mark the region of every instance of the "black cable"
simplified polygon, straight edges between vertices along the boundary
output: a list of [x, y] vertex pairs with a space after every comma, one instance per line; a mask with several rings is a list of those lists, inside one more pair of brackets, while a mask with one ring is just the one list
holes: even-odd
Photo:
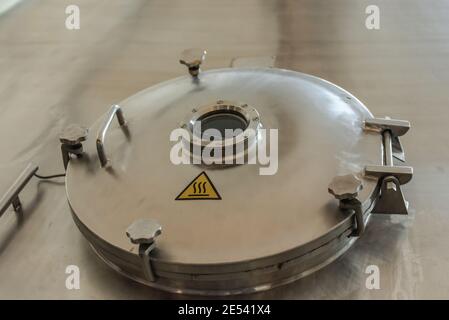
[[64, 174], [58, 174], [47, 176], [42, 176], [36, 173], [34, 173], [34, 176], [40, 179], [51, 179], [60, 177], [64, 177], [66, 176], [65, 172]]

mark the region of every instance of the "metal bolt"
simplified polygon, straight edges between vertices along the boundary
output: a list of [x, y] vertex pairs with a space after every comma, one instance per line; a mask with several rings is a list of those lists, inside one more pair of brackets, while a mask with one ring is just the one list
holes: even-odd
[[397, 191], [396, 185], [395, 183], [391, 181], [387, 181], [386, 184], [386, 189], [394, 191]]
[[88, 135], [88, 129], [82, 126], [74, 124], [71, 124], [64, 129], [59, 138], [61, 143], [68, 145], [77, 145], [86, 140]]
[[140, 219], [133, 222], [126, 230], [126, 234], [132, 243], [137, 244], [149, 244], [153, 243], [156, 237], [160, 235], [162, 231], [162, 227], [156, 220], [152, 219]]
[[184, 50], [181, 54], [181, 56], [179, 62], [187, 67], [192, 77], [197, 77], [199, 73], [200, 69], [200, 66], [205, 59], [207, 53], [205, 50], [201, 49], [197, 49], [193, 48], [195, 49], [190, 49]]
[[74, 124], [73, 124], [66, 127], [60, 135], [61, 149], [64, 167], [67, 170], [68, 163], [72, 155], [74, 155], [79, 158], [83, 156], [83, 147], [82, 142], [86, 140], [88, 136], [88, 129], [84, 127]]
[[332, 194], [336, 199], [341, 200], [348, 200], [355, 199], [358, 195], [359, 191], [363, 188], [362, 182], [356, 176], [352, 174], [347, 175], [339, 176], [334, 177], [328, 187], [328, 192]]

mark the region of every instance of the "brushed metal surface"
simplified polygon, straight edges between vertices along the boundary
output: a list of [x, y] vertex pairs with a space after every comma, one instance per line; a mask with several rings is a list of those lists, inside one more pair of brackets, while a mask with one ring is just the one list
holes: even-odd
[[[213, 277], [230, 278], [232, 273], [243, 272], [251, 277], [250, 271], [284, 263], [314, 250], [344, 233], [354, 218], [340, 211], [337, 203], [325, 191], [328, 183], [334, 176], [349, 173], [361, 174], [365, 165], [382, 163], [380, 134], [363, 131], [363, 121], [372, 117], [369, 111], [351, 94], [328, 82], [305, 74], [273, 68], [230, 68], [203, 72], [198, 81], [192, 81], [189, 76], [184, 76], [144, 90], [120, 103], [127, 120], [127, 136], [117, 124], [111, 127], [107, 137], [110, 148], [110, 168], [101, 168], [95, 147], [95, 134], [105, 119], [110, 121], [111, 115], [102, 116], [90, 129], [91, 134], [84, 146], [86, 157], [70, 160], [67, 172], [67, 195], [77, 221], [83, 229], [94, 234], [87, 237], [96, 245], [96, 238], [102, 239], [98, 246], [107, 247], [119, 258], [135, 265], [129, 268], [121, 261], [123, 272], [135, 273], [141, 264], [137, 258], [139, 250], [136, 245], [131, 244], [124, 231], [134, 220], [151, 218], [157, 220], [164, 230], [151, 257], [155, 273], [174, 272], [187, 278]], [[169, 161], [170, 148], [176, 143], [167, 141], [172, 131], [199, 106], [216, 101], [224, 98], [256, 106], [264, 129], [279, 129], [279, 168], [275, 175], [259, 175], [259, 165], [246, 164], [232, 167], [185, 165], [175, 165]], [[175, 201], [175, 196], [203, 170], [207, 171], [222, 197], [221, 201]], [[366, 209], [371, 206], [376, 180], [364, 179], [364, 187], [359, 196]], [[219, 287], [225, 289], [228, 282], [223, 280]], [[180, 283], [176, 290], [189, 289]], [[323, 262], [318, 259], [309, 269]]]
[[[95, 135], [104, 117], [93, 125], [84, 149], [88, 157], [70, 160], [67, 172], [67, 194], [72, 208], [80, 221], [90, 230], [116, 247], [138, 254], [136, 246], [131, 244], [125, 233], [126, 228], [136, 219], [153, 218], [162, 225], [164, 233], [159, 239], [154, 255], [155, 261], [185, 265], [214, 265], [250, 261], [287, 252], [323, 236], [350, 218], [338, 209], [338, 204], [327, 192], [327, 184], [336, 175], [363, 172], [364, 165], [382, 163], [380, 134], [363, 132], [363, 120], [372, 117], [368, 110], [354, 97], [339, 88], [317, 78], [294, 72], [276, 69], [222, 69], [202, 73], [199, 86], [187, 76], [169, 81], [143, 91], [120, 103], [127, 120], [129, 139], [115, 122], [107, 137], [110, 150], [111, 167], [108, 171], [100, 166], [95, 147]], [[279, 129], [279, 167], [275, 175], [259, 175], [259, 165], [248, 164], [215, 169], [194, 165], [174, 165], [169, 158], [171, 148], [175, 143], [169, 141], [170, 132], [196, 107], [222, 99], [247, 103], [257, 107], [264, 129]], [[222, 201], [174, 201], [175, 197], [205, 169], [222, 196]], [[363, 202], [370, 198], [376, 186], [376, 182], [366, 178], [360, 198]]]
[[[343, 87], [363, 101], [374, 115], [410, 120], [412, 128], [402, 141], [407, 153], [407, 160], [415, 169], [414, 181], [403, 188], [410, 205], [408, 217], [374, 216], [361, 239], [340, 259], [319, 272], [292, 284], [248, 297], [253, 298], [449, 298], [449, 253], [447, 248], [449, 221], [449, 160], [447, 117], [449, 74], [447, 18], [449, 3], [441, 1], [377, 1], [381, 11], [381, 29], [373, 32], [365, 28], [365, 8], [371, 1], [244, 1], [236, 11], [234, 0], [212, 4], [208, 1], [78, 1], [81, 11], [81, 30], [66, 31], [64, 9], [71, 1], [49, 0], [45, 1], [23, 1], [0, 15], [0, 96], [1, 106], [0, 129], [2, 153], [0, 157], [1, 189], [5, 191], [25, 165], [31, 160], [40, 165], [40, 174], [60, 173], [63, 169], [57, 136], [66, 125], [73, 122], [88, 125], [105, 112], [105, 108], [146, 87], [186, 73], [185, 68], [176, 62], [181, 50], [192, 47], [206, 48], [210, 52], [202, 69], [227, 67], [235, 57], [276, 56], [275, 66], [316, 75]], [[33, 180], [22, 192], [24, 217], [19, 220], [11, 210], [0, 219], [0, 298], [167, 298], [176, 297], [134, 283], [116, 274], [101, 262], [90, 249], [71, 219], [63, 182], [40, 182]], [[65, 267], [71, 264], [79, 265], [81, 273], [81, 290], [65, 289]], [[379, 266], [381, 274], [380, 290], [367, 290], [365, 268], [373, 264]]]

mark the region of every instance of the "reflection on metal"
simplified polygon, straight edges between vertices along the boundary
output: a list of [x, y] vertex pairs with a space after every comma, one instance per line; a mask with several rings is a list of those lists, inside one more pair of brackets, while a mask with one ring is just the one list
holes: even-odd
[[72, 124], [67, 127], [63, 131], [60, 136], [61, 148], [62, 155], [64, 168], [66, 169], [69, 161], [72, 155], [77, 157], [81, 157], [83, 153], [83, 148], [82, 144], [86, 139], [88, 135], [88, 129], [84, 127], [77, 125]]
[[206, 50], [194, 48], [190, 49], [187, 49], [182, 52], [180, 58], [179, 62], [187, 67], [189, 72], [192, 77], [197, 78], [199, 74], [201, 65], [205, 59], [207, 53]]
[[393, 160], [393, 156], [405, 162], [404, 152], [398, 137], [404, 135], [410, 128], [410, 122], [401, 120], [395, 120], [387, 118], [383, 119], [378, 119], [368, 119], [364, 122], [366, 130], [375, 130], [381, 133], [383, 142], [383, 166], [365, 166], [365, 174], [379, 179], [380, 187], [378, 196], [373, 209], [373, 213], [388, 214], [408, 214], [408, 204], [404, 197], [400, 186], [407, 183], [411, 180], [413, 173], [413, 168], [406, 166], [395, 166]]
[[122, 127], [126, 127], [126, 122], [122, 110], [119, 105], [113, 105], [110, 110], [106, 116], [106, 120], [98, 131], [97, 136], [96, 143], [98, 155], [102, 168], [107, 165], [109, 161], [105, 152], [104, 145], [106, 134], [113, 119], [116, 115], [119, 125]]
[[8, 208], [11, 204], [15, 212], [21, 213], [22, 207], [20, 200], [19, 195], [22, 190], [37, 171], [38, 170], [38, 166], [30, 162], [27, 166], [2, 197], [0, 200], [0, 218]]
[[0, 3], [0, 15], [1, 15], [9, 11], [10, 10], [22, 1], [23, 0], [2, 0]]

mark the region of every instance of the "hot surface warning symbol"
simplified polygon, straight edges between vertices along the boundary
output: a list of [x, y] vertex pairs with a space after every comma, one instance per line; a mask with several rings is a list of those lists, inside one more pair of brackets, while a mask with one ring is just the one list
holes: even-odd
[[175, 200], [221, 200], [221, 197], [209, 178], [204, 171], [196, 177], [176, 198]]

